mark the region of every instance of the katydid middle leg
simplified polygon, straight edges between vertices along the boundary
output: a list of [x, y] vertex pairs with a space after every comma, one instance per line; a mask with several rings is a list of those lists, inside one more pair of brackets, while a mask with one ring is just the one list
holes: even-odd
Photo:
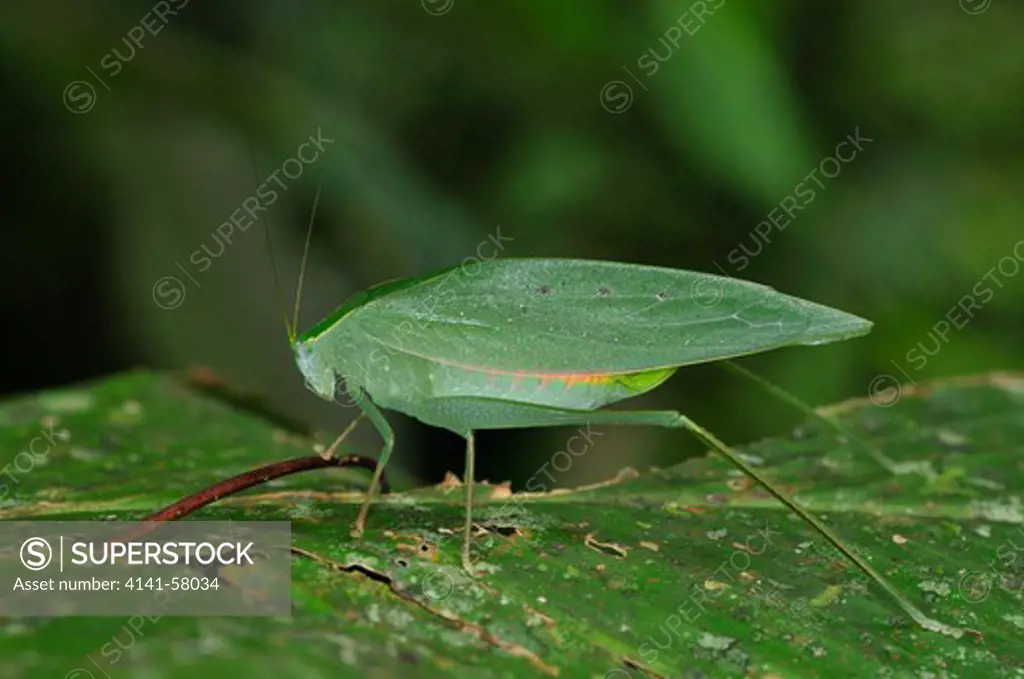
[[594, 425], [637, 425], [675, 427], [681, 426], [680, 415], [673, 411], [588, 411], [563, 409], [477, 397], [445, 397], [433, 400], [438, 409], [425, 420], [429, 423], [446, 428], [466, 439], [465, 483], [466, 487], [464, 537], [462, 549], [462, 565], [468, 575], [475, 575], [470, 558], [470, 549], [473, 539], [472, 505], [473, 501], [475, 456], [475, 430], [468, 420], [459, 416], [464, 413], [471, 413], [479, 429], [496, 429], [586, 425]]
[[465, 523], [464, 532], [464, 540], [462, 550], [462, 567], [471, 576], [475, 575], [470, 558], [470, 546], [472, 539], [472, 510], [474, 475], [475, 457], [475, 444], [474, 435], [471, 430], [466, 437], [467, 444], [464, 481], [466, 488]]
[[394, 433], [384, 416], [357, 384], [346, 382], [346, 388], [354, 401], [379, 432], [383, 440], [383, 444], [371, 482], [368, 490], [367, 497], [358, 514], [357, 518], [352, 527], [351, 533], [352, 537], [360, 537], [363, 533], [367, 514], [370, 506], [374, 500], [382, 472], [390, 457], [394, 446]]

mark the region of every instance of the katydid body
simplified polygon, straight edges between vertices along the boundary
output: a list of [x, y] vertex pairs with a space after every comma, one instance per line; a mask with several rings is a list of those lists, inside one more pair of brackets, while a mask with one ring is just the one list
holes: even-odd
[[[318, 189], [307, 231], [292, 319], [284, 318], [288, 338], [308, 388], [330, 401], [341, 386], [381, 434], [383, 445], [365, 501], [352, 527], [354, 537], [362, 534], [368, 510], [394, 446], [394, 433], [379, 408], [395, 410], [466, 438], [466, 507], [462, 562], [467, 573], [474, 574], [469, 555], [476, 430], [590, 424], [684, 427], [802, 518], [881, 587], [922, 627], [959, 638], [967, 631], [929, 618], [809, 511], [771, 483], [718, 438], [677, 411], [601, 410], [604, 406], [648, 392], [663, 383], [681, 366], [733, 358], [792, 345], [816, 345], [864, 335], [873, 324], [856, 316], [787, 295], [761, 285], [720, 276], [635, 264], [573, 259], [509, 259], [475, 262], [475, 268], [453, 268], [416, 278], [388, 282], [359, 293], [305, 333], [297, 335], [302, 283], [319, 193]], [[329, 458], [361, 417], [353, 421], [323, 455]], [[873, 456], [889, 470], [894, 466], [877, 450]], [[265, 230], [268, 252], [273, 261], [269, 230]], [[274, 266], [275, 287], [281, 292]]]
[[[866, 334], [872, 323], [859, 317], [777, 292], [765, 286], [714, 275], [625, 263], [564, 259], [507, 259], [476, 263], [475, 270], [454, 268], [416, 278], [384, 283], [354, 297], [308, 331], [296, 336], [302, 273], [291, 324], [285, 321], [295, 358], [308, 386], [323, 399], [333, 400], [339, 387], [344, 389], [381, 434], [383, 445], [367, 497], [351, 529], [359, 537], [394, 445], [394, 433], [380, 409], [396, 410], [466, 438], [466, 506], [462, 562], [469, 575], [476, 430], [589, 424], [685, 427], [791, 509], [893, 597], [903, 610], [924, 628], [959, 637], [965, 630], [930, 619], [818, 519], [787, 494], [777, 488], [716, 437], [677, 411], [602, 410], [604, 406], [651, 391], [665, 381], [681, 366], [733, 358], [787, 346], [824, 344]], [[354, 421], [329, 449], [329, 456], [354, 425]], [[311, 219], [302, 269], [308, 253]]]
[[680, 366], [745, 355], [790, 345], [826, 343], [867, 333], [870, 321], [743, 281], [687, 271], [612, 262], [560, 259], [506, 259], [480, 263], [472, 273], [457, 268], [377, 286], [347, 302], [293, 342], [297, 364], [311, 390], [331, 401], [340, 380], [384, 438], [378, 470], [352, 532], [360, 535], [379, 475], [392, 452], [394, 437], [378, 406], [457, 433], [467, 440], [466, 473], [467, 503], [463, 563], [468, 571], [475, 430], [587, 424], [688, 426], [688, 420], [675, 411], [604, 411], [599, 408], [655, 389]]

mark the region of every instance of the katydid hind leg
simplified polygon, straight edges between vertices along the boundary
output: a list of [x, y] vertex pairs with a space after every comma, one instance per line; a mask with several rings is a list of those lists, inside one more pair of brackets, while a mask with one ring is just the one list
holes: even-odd
[[353, 537], [360, 537], [364, 530], [367, 513], [375, 497], [383, 470], [389, 459], [394, 446], [394, 433], [384, 416], [363, 390], [356, 385], [346, 381], [346, 388], [354, 401], [379, 432], [383, 440], [383, 444], [371, 482], [367, 492], [367, 497], [360, 509], [357, 518], [352, 527], [351, 533]]
[[488, 398], [459, 396], [436, 398], [422, 406], [415, 416], [428, 424], [445, 428], [464, 436], [471, 430], [482, 430], [587, 425], [609, 425], [680, 427], [680, 413], [672, 411], [575, 410]]
[[734, 450], [711, 433], [684, 415], [681, 419], [681, 424], [699, 439], [715, 450], [728, 461], [758, 483], [789, 509], [810, 525], [835, 548], [877, 584], [918, 624], [924, 628], [958, 638], [968, 630], [948, 625], [928, 617], [907, 598], [866, 560], [841, 540], [832, 530], [789, 495], [772, 484], [738, 455]]
[[470, 558], [470, 548], [472, 540], [472, 511], [475, 458], [475, 441], [474, 434], [471, 430], [466, 437], [467, 445], [466, 450], [465, 473], [464, 483], [466, 489], [464, 539], [462, 549], [462, 565], [465, 571], [471, 576], [475, 575]]
[[[722, 441], [687, 417], [675, 411], [575, 411], [488, 399], [460, 397], [444, 399], [449, 405], [445, 410], [449, 416], [461, 412], [470, 412], [475, 423], [474, 429], [491, 429], [548, 426], [581, 425], [625, 425], [685, 428], [766, 489], [788, 508], [799, 516], [884, 590], [915, 622], [927, 629], [959, 638], [966, 631], [929, 618], [862, 557], [850, 548], [814, 515], [783, 491], [772, 484]], [[453, 418], [451, 422], [455, 431], [458, 420]]]

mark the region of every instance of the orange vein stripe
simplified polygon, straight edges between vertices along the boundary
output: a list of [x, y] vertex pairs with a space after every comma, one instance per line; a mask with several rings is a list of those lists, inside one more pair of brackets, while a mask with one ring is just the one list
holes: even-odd
[[369, 336], [375, 341], [400, 353], [404, 353], [444, 365], [497, 376], [513, 376], [513, 383], [522, 378], [531, 378], [563, 380], [569, 384], [598, 384], [611, 383], [616, 377], [636, 371], [625, 372], [587, 371], [568, 372], [509, 370], [495, 369], [458, 363], [419, 353], [403, 348], [396, 347], [375, 337]]
[[567, 386], [575, 384], [597, 384], [610, 383], [619, 374], [613, 373], [590, 373], [586, 372], [566, 373], [518, 371], [506, 371], [458, 364], [446, 363], [449, 365], [473, 372], [480, 372], [491, 375], [513, 375], [513, 388], [523, 378], [539, 378], [542, 385], [555, 381], [564, 382]]

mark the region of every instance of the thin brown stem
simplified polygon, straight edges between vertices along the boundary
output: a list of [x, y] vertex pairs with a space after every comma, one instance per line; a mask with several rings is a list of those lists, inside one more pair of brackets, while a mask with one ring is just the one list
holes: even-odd
[[[331, 467], [361, 467], [372, 471], [376, 469], [377, 464], [375, 459], [355, 455], [326, 459], [318, 454], [270, 464], [219, 482], [205, 489], [184, 498], [142, 519], [147, 525], [129, 535], [122, 536], [115, 541], [137, 540], [155, 530], [160, 522], [177, 520], [226, 497], [282, 477], [301, 472]], [[382, 470], [379, 480], [381, 493], [388, 493], [391, 488]]]

